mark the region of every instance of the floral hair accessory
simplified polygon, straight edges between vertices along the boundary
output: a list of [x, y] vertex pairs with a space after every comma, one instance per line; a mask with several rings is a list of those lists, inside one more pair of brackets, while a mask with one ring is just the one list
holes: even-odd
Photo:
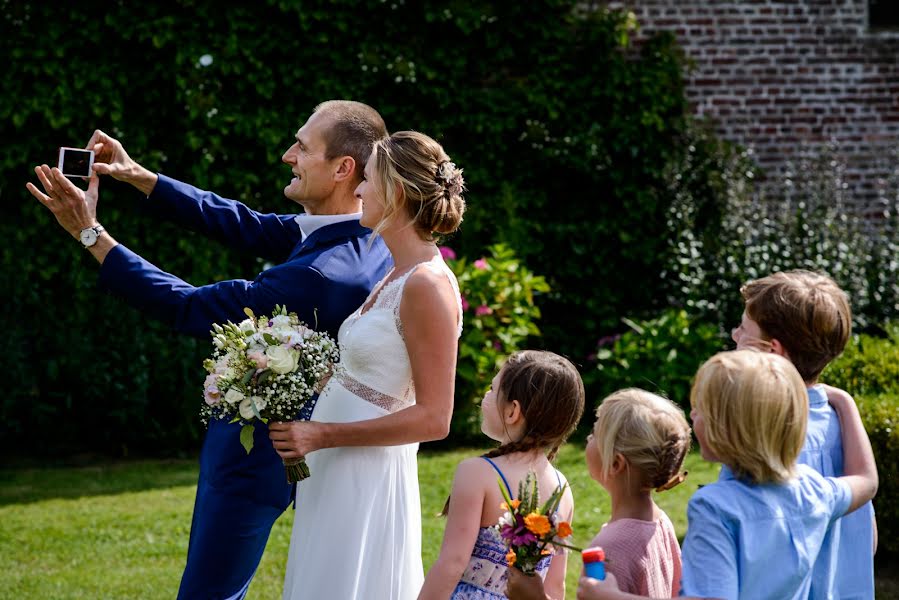
[[436, 180], [444, 186], [446, 192], [450, 197], [461, 194], [464, 188], [464, 180], [462, 174], [463, 170], [456, 167], [455, 163], [448, 161], [444, 161], [438, 165], [436, 176]]

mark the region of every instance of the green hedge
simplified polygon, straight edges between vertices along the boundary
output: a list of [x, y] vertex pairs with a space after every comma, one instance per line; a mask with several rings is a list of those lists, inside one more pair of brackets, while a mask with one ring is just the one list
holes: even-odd
[[[655, 319], [643, 321], [624, 320], [625, 332], [600, 339], [596, 350], [595, 367], [587, 372], [586, 381], [600, 393], [593, 399], [597, 405], [605, 396], [625, 387], [639, 387], [668, 398], [682, 407], [686, 413], [690, 412], [690, 389], [697, 370], [710, 357], [727, 346], [723, 333], [714, 325], [691, 319], [684, 310], [668, 309]], [[592, 413], [584, 417], [592, 422]]]
[[[179, 337], [94, 289], [97, 266], [24, 190], [34, 164], [54, 161], [58, 145], [83, 145], [96, 127], [119, 137], [129, 152], [148, 167], [244, 201], [259, 210], [287, 212], [295, 209], [281, 194], [290, 172], [279, 161], [298, 127], [317, 103], [328, 98], [354, 98], [378, 107], [392, 130], [417, 128], [437, 137], [466, 172], [470, 207], [461, 235], [449, 241], [463, 257], [477, 258], [493, 243], [506, 242], [532, 271], [546, 276], [553, 292], [540, 300], [546, 346], [581, 361], [606, 323], [616, 323], [620, 314], [638, 314], [657, 303], [653, 282], [662, 268], [667, 192], [663, 182], [666, 166], [680, 151], [687, 104], [683, 92], [684, 61], [671, 36], [654, 36], [638, 48], [630, 47], [634, 16], [619, 11], [581, 11], [583, 3], [555, 0], [509, 3], [442, 1], [262, 1], [243, 6], [210, 2], [118, 3], [87, 1], [63, 13], [53, 3], [17, 2], [6, 4], [0, 24], [0, 54], [6, 58], [6, 75], [0, 83], [0, 192], [6, 211], [0, 226], [0, 299], [11, 367], [0, 407], [0, 446], [19, 452], [57, 452], [70, 448], [169, 453], [195, 449], [201, 432], [196, 414], [206, 343]], [[103, 180], [99, 217], [115, 237], [153, 262], [195, 284], [233, 277], [252, 277], [263, 267], [254, 257], [240, 256], [172, 227], [151, 222], [134, 210], [136, 191]], [[640, 273], [639, 285], [623, 284], [632, 273]]]
[[455, 403], [451, 435], [456, 442], [469, 441], [477, 444], [480, 437], [480, 403], [494, 376], [509, 355], [526, 347], [528, 339], [541, 335], [536, 323], [541, 315], [534, 298], [549, 291], [545, 278], [532, 273], [523, 265], [511, 249], [501, 244], [490, 246], [486, 255], [472, 261], [456, 257], [451, 249], [442, 248], [448, 264], [457, 277], [462, 298], [464, 322], [460, 343], [456, 376]]
[[899, 497], [899, 394], [893, 393], [858, 398], [858, 406], [874, 451], [878, 469], [880, 486], [874, 502], [878, 531], [878, 552], [886, 552], [899, 555]]
[[871, 335], [867, 334], [853, 335], [841, 356], [830, 364], [822, 374], [821, 378], [824, 382], [845, 389], [855, 395], [873, 395], [885, 393], [899, 394], [899, 322], [886, 325], [882, 331], [883, 335]]
[[879, 549], [899, 554], [899, 470], [899, 323], [893, 322], [882, 328], [882, 335], [854, 335], [841, 356], [829, 365], [822, 374], [821, 381], [845, 389], [855, 396], [873, 448], [880, 478], [880, 487], [874, 502], [879, 532]]

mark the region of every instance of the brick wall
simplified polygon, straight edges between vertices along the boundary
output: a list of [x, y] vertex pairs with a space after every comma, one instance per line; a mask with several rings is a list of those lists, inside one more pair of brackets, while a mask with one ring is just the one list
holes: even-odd
[[854, 198], [863, 204], [875, 197], [878, 184], [895, 165], [890, 153], [899, 145], [899, 31], [872, 31], [868, 25], [868, 0], [755, 0], [742, 2], [714, 0], [631, 0], [606, 3], [610, 6], [634, 11], [641, 25], [641, 36], [659, 30], [673, 31], [695, 66], [688, 78], [688, 94], [697, 114], [713, 118], [722, 137], [753, 147], [759, 162], [769, 174], [767, 186], [777, 185], [786, 163], [805, 143], [818, 144], [833, 139], [847, 164], [845, 177]]

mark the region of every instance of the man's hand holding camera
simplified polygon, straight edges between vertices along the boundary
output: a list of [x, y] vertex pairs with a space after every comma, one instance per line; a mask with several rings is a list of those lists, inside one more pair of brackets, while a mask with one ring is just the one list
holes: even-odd
[[[99, 175], [109, 175], [116, 179], [132, 185], [147, 195], [151, 193], [158, 179], [156, 174], [146, 169], [130, 158], [121, 143], [100, 130], [95, 130], [85, 149], [60, 148], [59, 167], [52, 168], [45, 164], [34, 168], [43, 190], [29, 182], [25, 186], [33, 196], [51, 211], [61, 226], [71, 235], [83, 244], [101, 264], [110, 250], [117, 244], [99, 223], [96, 216], [98, 199]], [[66, 176], [88, 178], [88, 189], [84, 191], [72, 183]]]
[[156, 174], [148, 170], [129, 157], [123, 146], [118, 140], [109, 136], [100, 130], [95, 130], [86, 148], [94, 151], [95, 159], [93, 167], [94, 172], [101, 175], [110, 175], [115, 179], [132, 185], [149, 197], [158, 179]]

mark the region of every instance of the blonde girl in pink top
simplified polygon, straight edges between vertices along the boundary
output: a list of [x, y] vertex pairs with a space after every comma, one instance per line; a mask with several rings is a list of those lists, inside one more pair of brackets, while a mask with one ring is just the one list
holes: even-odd
[[668, 517], [654, 502], [651, 491], [664, 491], [682, 482], [686, 474], [680, 471], [690, 446], [690, 429], [682, 410], [667, 399], [643, 390], [631, 388], [618, 391], [605, 398], [598, 409], [593, 434], [589, 436], [585, 452], [585, 459], [591, 476], [609, 493], [611, 500], [611, 517], [589, 545], [604, 547], [607, 561], [606, 567], [616, 578], [620, 589], [639, 595], [657, 597], [676, 597], [679, 593], [681, 574], [681, 554], [674, 529]]

